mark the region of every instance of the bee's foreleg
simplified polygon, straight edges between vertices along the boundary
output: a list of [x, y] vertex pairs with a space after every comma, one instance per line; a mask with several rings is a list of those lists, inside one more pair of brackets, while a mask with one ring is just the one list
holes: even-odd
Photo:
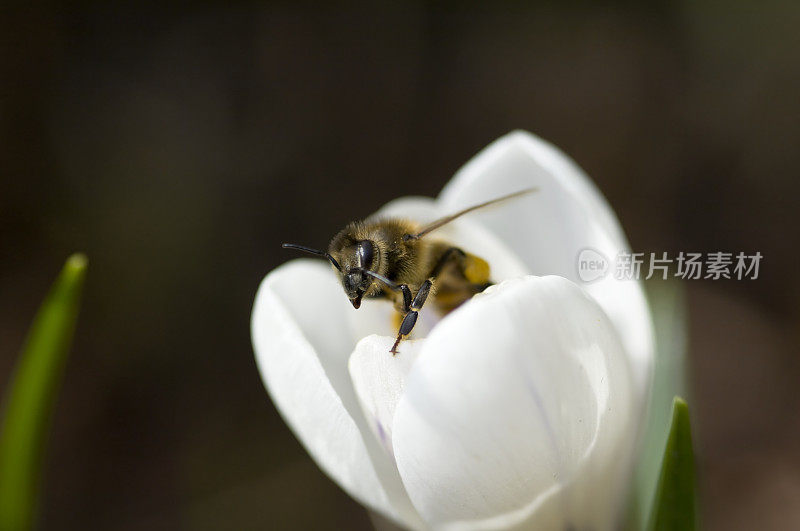
[[420, 310], [424, 304], [430, 292], [432, 285], [432, 280], [428, 279], [421, 286], [410, 305], [410, 309], [415, 312]]
[[403, 313], [405, 314], [411, 310], [413, 301], [412, 298], [412, 294], [410, 289], [407, 284], [402, 284], [398, 286], [402, 293], [403, 297]]
[[400, 342], [403, 338], [411, 333], [416, 323], [418, 316], [418, 312], [424, 304], [430, 292], [433, 282], [429, 279], [424, 282], [413, 299], [409, 304], [410, 296], [410, 290], [408, 297], [405, 297], [406, 293], [404, 290], [404, 297], [406, 301], [407, 312], [403, 318], [401, 323], [397, 338], [390, 351], [393, 354], [397, 354], [397, 348]]
[[397, 348], [401, 340], [406, 336], [411, 333], [416, 323], [418, 316], [418, 312], [412, 309], [404, 317], [399, 330], [397, 338], [390, 351], [393, 355], [397, 354]]
[[446, 250], [438, 260], [429, 277], [420, 287], [413, 299], [409, 305], [410, 291], [406, 285], [401, 286], [404, 296], [404, 309], [406, 312], [401, 323], [397, 338], [390, 351], [393, 355], [397, 353], [397, 348], [401, 340], [412, 331], [416, 323], [418, 317], [418, 313], [422, 308], [429, 295], [432, 288], [433, 282], [448, 262], [457, 257], [464, 257], [465, 253], [460, 249], [453, 247]]

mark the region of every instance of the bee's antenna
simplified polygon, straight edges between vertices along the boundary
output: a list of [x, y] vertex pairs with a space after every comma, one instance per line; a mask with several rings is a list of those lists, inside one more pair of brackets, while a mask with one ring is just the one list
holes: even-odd
[[295, 244], [287, 243], [283, 243], [281, 248], [290, 249], [294, 249], [319, 256], [323, 257], [329, 260], [334, 267], [341, 272], [341, 267], [338, 263], [329, 253], [319, 250]]
[[391, 289], [398, 291], [402, 291], [398, 285], [387, 278], [381, 275], [366, 269], [362, 268], [358, 268], [359, 271], [380, 281], [387, 285]]

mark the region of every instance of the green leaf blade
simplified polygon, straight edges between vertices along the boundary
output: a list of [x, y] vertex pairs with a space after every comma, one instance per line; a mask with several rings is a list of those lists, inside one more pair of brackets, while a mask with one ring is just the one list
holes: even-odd
[[628, 519], [626, 529], [638, 531], [648, 528], [648, 517], [651, 513], [663, 457], [663, 452], [669, 433], [672, 411], [673, 399], [676, 395], [686, 397], [688, 393], [687, 379], [688, 321], [688, 308], [684, 286], [678, 281], [654, 278], [644, 282], [653, 320], [656, 344], [650, 401], [641, 440], [641, 450], [636, 463], [633, 487], [627, 515]]
[[672, 421], [651, 515], [649, 529], [655, 531], [690, 531], [696, 529], [696, 516], [695, 467], [687, 402], [676, 396], [673, 403]]
[[35, 316], [20, 357], [5, 395], [2, 422], [0, 426], [0, 530], [24, 530], [32, 527], [37, 497], [40, 471], [51, 414], [58, 391], [77, 320], [87, 265], [87, 258], [80, 253], [69, 257]]

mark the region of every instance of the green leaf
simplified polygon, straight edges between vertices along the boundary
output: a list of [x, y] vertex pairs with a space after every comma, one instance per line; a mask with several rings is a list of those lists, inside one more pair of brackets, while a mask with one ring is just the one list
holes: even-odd
[[78, 316], [81, 293], [87, 266], [86, 256], [79, 254], [69, 257], [34, 319], [19, 360], [5, 395], [4, 413], [0, 427], [0, 530], [26, 530], [32, 527], [38, 489], [40, 470], [43, 458], [48, 427]]
[[693, 531], [696, 527], [695, 467], [687, 402], [676, 396], [673, 405], [672, 421], [668, 438], [648, 529], [655, 531]]
[[645, 528], [656, 488], [663, 456], [662, 452], [668, 437], [673, 396], [687, 396], [686, 375], [687, 339], [687, 308], [683, 286], [680, 282], [673, 280], [666, 281], [653, 278], [644, 284], [653, 319], [656, 348], [651, 396], [646, 423], [641, 442], [641, 453], [637, 462], [629, 517], [628, 528], [638, 530]]

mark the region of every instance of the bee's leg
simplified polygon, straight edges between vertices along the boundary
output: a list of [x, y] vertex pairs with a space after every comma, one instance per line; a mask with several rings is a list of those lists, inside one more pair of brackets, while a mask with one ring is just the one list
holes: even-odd
[[397, 339], [390, 351], [393, 354], [397, 354], [397, 347], [402, 338], [410, 333], [414, 326], [418, 317], [417, 312], [428, 292], [431, 289], [428, 287], [424, 295], [420, 300], [419, 307], [414, 307], [420, 297], [420, 290], [415, 297], [412, 298], [412, 294], [410, 288], [405, 283], [398, 286], [403, 295], [402, 319]]
[[390, 351], [393, 355], [397, 355], [397, 348], [401, 340], [410, 333], [413, 329], [418, 317], [418, 312], [412, 309], [404, 317], [399, 330], [397, 338]]
[[453, 247], [446, 250], [436, 264], [430, 276], [420, 287], [410, 304], [408, 302], [410, 298], [410, 292], [407, 286], [403, 285], [406, 289], [403, 289], [404, 301], [407, 311], [400, 326], [397, 338], [390, 351], [393, 355], [397, 354], [397, 348], [401, 340], [406, 336], [411, 333], [416, 323], [418, 317], [418, 313], [422, 308], [431, 290], [434, 281], [448, 261], [455, 256], [464, 256], [464, 252], [456, 247]]
[[410, 289], [407, 284], [402, 284], [398, 286], [403, 295], [403, 314], [407, 314], [410, 310], [412, 305], [412, 294]]
[[436, 276], [437, 278], [446, 264], [452, 259], [457, 256], [463, 259], [466, 255], [462, 250], [456, 247], [451, 247], [446, 250], [439, 259], [429, 277], [431, 280], [435, 280]]
[[[418, 316], [418, 312], [422, 307], [430, 292], [433, 282], [429, 279], [424, 282], [411, 302], [407, 303], [410, 297], [406, 299], [407, 311], [401, 323], [397, 338], [390, 352], [393, 354], [397, 354], [397, 348], [401, 340], [406, 336], [411, 333], [416, 323]], [[404, 290], [404, 297], [406, 292]]]
[[429, 294], [432, 287], [432, 279], [427, 279], [421, 286], [413, 300], [410, 306], [411, 310], [412, 311], [416, 312], [420, 310], [424, 304]]

